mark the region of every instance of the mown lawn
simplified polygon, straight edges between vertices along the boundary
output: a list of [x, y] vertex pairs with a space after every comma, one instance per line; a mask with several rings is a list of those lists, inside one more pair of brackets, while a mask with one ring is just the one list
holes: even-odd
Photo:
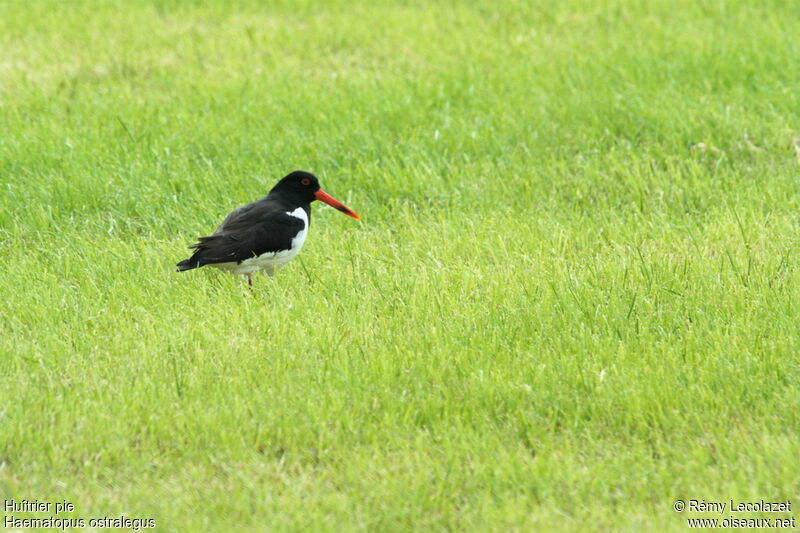
[[[159, 531], [686, 531], [686, 517], [715, 515], [673, 512], [675, 499], [795, 501], [800, 506], [800, 68], [800, 4], [792, 1], [668, 1], [258, 2], [2, 0], [0, 15], [0, 498], [74, 503], [73, 518], [154, 518]], [[208, 269], [177, 274], [173, 266], [233, 208], [263, 196], [276, 180], [294, 168], [314, 171], [326, 190], [363, 216], [359, 223], [316, 203], [309, 238], [301, 255], [274, 278], [258, 277], [251, 292], [239, 278]], [[45, 518], [53, 513], [5, 513], [5, 517]]]

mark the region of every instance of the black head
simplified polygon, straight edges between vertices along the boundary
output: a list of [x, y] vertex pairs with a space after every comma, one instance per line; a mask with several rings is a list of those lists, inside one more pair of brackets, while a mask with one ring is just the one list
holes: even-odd
[[270, 194], [278, 192], [283, 196], [288, 196], [306, 203], [312, 202], [315, 198], [315, 194], [320, 188], [319, 182], [316, 176], [309, 172], [303, 171], [293, 171], [282, 179], [271, 189]]
[[340, 202], [321, 190], [318, 179], [311, 173], [304, 171], [294, 171], [283, 178], [273, 187], [269, 194], [277, 196], [296, 205], [309, 204], [315, 200], [319, 200], [331, 206], [349, 216], [356, 219], [361, 219], [358, 215]]

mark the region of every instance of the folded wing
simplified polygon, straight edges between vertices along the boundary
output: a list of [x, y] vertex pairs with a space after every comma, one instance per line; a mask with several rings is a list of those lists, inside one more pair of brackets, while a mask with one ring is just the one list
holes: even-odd
[[199, 238], [197, 243], [191, 246], [195, 251], [191, 258], [177, 264], [179, 271], [188, 270], [210, 264], [238, 262], [267, 253], [291, 249], [293, 239], [305, 226], [304, 221], [268, 204], [256, 202], [235, 210], [230, 214], [213, 235]]

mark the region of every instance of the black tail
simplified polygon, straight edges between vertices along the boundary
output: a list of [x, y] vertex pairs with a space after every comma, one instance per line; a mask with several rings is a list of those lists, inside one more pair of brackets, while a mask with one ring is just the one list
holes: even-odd
[[[230, 261], [230, 259], [219, 259], [219, 253], [215, 253], [214, 249], [209, 249], [210, 244], [219, 241], [220, 235], [213, 235], [208, 237], [199, 237], [197, 244], [190, 245], [188, 248], [194, 250], [193, 255], [188, 259], [183, 260], [177, 263], [177, 271], [181, 272], [201, 267], [205, 265]], [[239, 240], [231, 238], [232, 242], [236, 243]]]
[[194, 261], [190, 258], [179, 262], [176, 266], [178, 267], [176, 272], [181, 272], [197, 268], [201, 266], [199, 261]]

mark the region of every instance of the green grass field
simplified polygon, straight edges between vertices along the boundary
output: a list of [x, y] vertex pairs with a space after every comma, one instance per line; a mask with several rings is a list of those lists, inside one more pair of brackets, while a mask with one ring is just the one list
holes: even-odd
[[[800, 501], [800, 48], [800, 4], [788, 0], [356, 2], [0, 1], [0, 8], [0, 494], [4, 499], [72, 502], [72, 518], [154, 518], [159, 531], [687, 531], [686, 517], [729, 516], [673, 511], [675, 499]], [[178, 274], [173, 267], [196, 237], [210, 233], [231, 209], [263, 196], [279, 177], [296, 168], [314, 171], [325, 189], [364, 217], [358, 223], [317, 202], [304, 252], [273, 278], [257, 277], [252, 291], [238, 278], [209, 268]], [[53, 513], [5, 513], [5, 517], [43, 518]], [[788, 519], [793, 513], [740, 515]]]

